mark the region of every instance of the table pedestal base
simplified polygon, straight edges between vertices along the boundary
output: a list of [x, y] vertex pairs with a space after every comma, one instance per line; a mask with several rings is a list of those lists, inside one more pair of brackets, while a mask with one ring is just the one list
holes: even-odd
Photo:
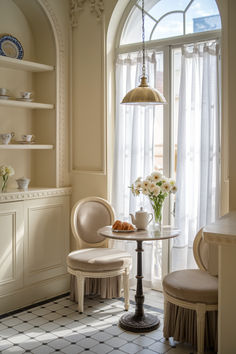
[[120, 327], [123, 329], [134, 332], [148, 332], [158, 328], [160, 324], [160, 321], [158, 317], [154, 315], [145, 313], [142, 317], [135, 315], [135, 313], [127, 313], [122, 316], [119, 322]]

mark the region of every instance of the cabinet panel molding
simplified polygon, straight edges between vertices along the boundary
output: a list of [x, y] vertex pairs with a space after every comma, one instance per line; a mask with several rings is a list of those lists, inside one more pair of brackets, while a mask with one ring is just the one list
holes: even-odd
[[69, 208], [68, 197], [63, 198], [59, 197], [53, 197], [55, 198], [37, 200], [25, 201], [25, 243], [24, 247], [25, 273], [24, 284], [30, 284], [62, 274], [66, 274], [66, 257], [69, 251], [69, 227], [68, 223], [69, 217]]
[[4, 294], [20, 287], [23, 285], [23, 240], [24, 228], [22, 224], [23, 216], [23, 210], [19, 203], [10, 203], [6, 205], [0, 205], [0, 294]]

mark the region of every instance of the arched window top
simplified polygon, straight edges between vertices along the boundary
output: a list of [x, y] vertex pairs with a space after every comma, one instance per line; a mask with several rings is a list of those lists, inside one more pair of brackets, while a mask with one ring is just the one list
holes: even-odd
[[[145, 0], [145, 41], [157, 40], [167, 38], [189, 34], [217, 30], [221, 29], [221, 21], [219, 11], [215, 0]], [[142, 41], [141, 32], [141, 0], [137, 0], [135, 4], [132, 8], [126, 20], [121, 36], [120, 45], [124, 45], [134, 43], [138, 43]]]

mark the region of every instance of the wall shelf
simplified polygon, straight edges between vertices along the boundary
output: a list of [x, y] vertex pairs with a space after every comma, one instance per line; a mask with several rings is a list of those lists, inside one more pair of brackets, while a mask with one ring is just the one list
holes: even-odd
[[49, 65], [41, 64], [40, 63], [23, 60], [16, 59], [3, 56], [0, 56], [0, 66], [3, 67], [12, 69], [16, 69], [21, 70], [33, 72], [38, 72], [53, 71], [54, 69], [54, 67]]
[[1, 106], [18, 107], [33, 109], [53, 109], [55, 105], [51, 104], [47, 104], [43, 103], [32, 102], [13, 100], [12, 99], [6, 100], [0, 99], [0, 104]]
[[39, 149], [44, 150], [49, 149], [53, 149], [53, 145], [37, 144], [2, 144], [1, 146], [0, 144], [0, 149], [5, 150], [34, 150]]

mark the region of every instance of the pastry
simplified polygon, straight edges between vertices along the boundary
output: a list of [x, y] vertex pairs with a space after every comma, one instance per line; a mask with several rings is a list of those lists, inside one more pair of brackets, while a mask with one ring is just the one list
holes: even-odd
[[112, 226], [112, 229], [115, 230], [125, 231], [126, 230], [128, 231], [135, 230], [135, 229], [132, 224], [131, 224], [127, 222], [123, 222], [119, 220], [116, 220]]

